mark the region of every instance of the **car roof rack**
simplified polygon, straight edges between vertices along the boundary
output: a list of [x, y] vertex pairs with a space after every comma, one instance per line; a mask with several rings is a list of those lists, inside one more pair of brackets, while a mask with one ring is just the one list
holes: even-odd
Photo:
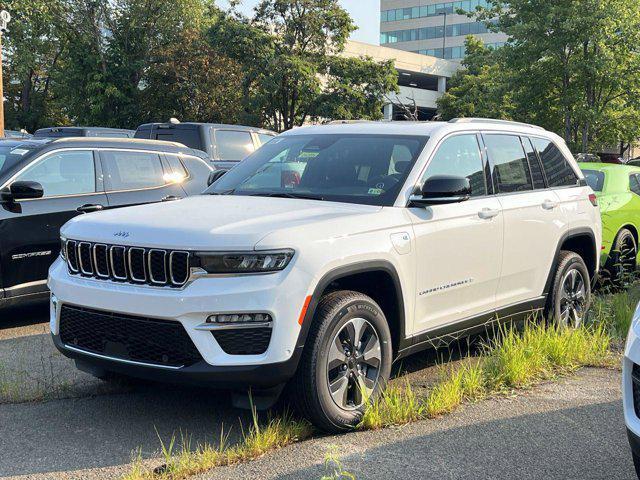
[[543, 130], [545, 129], [536, 125], [520, 122], [504, 120], [495, 119], [479, 118], [473, 118], [456, 118], [449, 120], [449, 123], [488, 123], [504, 125], [522, 126]]

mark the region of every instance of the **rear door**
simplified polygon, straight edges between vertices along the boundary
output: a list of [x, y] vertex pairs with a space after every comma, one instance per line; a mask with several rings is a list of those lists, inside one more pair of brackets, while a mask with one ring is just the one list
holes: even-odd
[[48, 153], [37, 159], [24, 171], [17, 176], [14, 181], [34, 181], [40, 183], [44, 190], [44, 198], [18, 201], [10, 204], [3, 203], [0, 225], [0, 247], [3, 277], [3, 283], [9, 297], [44, 290], [49, 267], [59, 252], [61, 226], [73, 217], [80, 214], [77, 209], [89, 205], [107, 206], [107, 200], [103, 190], [99, 172], [99, 165], [92, 150], [69, 150]]
[[566, 229], [566, 216], [559, 206], [559, 199], [553, 190], [546, 188], [539, 163], [529, 140], [516, 134], [498, 133], [484, 133], [483, 137], [492, 170], [495, 191], [501, 204], [504, 217], [504, 242], [501, 273], [496, 299], [498, 309], [531, 301], [542, 295], [559, 240]]
[[101, 150], [100, 155], [109, 208], [144, 204], [182, 198], [185, 194], [181, 187], [180, 182], [162, 162], [161, 154], [157, 152], [126, 150]]

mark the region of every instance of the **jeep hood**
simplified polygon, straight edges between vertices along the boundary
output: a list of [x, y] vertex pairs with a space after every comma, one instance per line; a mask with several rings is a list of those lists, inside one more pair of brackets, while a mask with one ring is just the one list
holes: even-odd
[[67, 223], [60, 231], [65, 238], [111, 244], [174, 249], [243, 250], [252, 250], [260, 240], [275, 231], [319, 223], [343, 217], [366, 215], [379, 211], [382, 207], [298, 199], [239, 196], [219, 196], [201, 195], [182, 200], [109, 210], [78, 216]]

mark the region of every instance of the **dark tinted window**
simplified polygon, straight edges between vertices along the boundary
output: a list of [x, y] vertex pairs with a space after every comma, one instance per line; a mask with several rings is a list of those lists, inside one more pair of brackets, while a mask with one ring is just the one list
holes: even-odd
[[475, 135], [459, 135], [447, 139], [441, 144], [436, 153], [429, 163], [423, 182], [432, 176], [449, 175], [467, 177], [470, 181], [472, 189], [472, 196], [481, 196], [486, 195], [486, 186], [485, 177], [482, 160], [478, 143]]
[[106, 151], [101, 153], [110, 190], [129, 190], [162, 186], [172, 180], [165, 177], [161, 161], [159, 155], [154, 153], [138, 152], [116, 151]]
[[246, 131], [218, 130], [215, 133], [217, 152], [217, 158], [221, 160], [234, 161], [241, 161], [254, 151], [255, 147], [250, 132]]
[[162, 128], [158, 128], [152, 136], [153, 139], [180, 143], [188, 147], [205, 151], [205, 147], [202, 144], [199, 132], [197, 128], [172, 128], [166, 129]]
[[531, 176], [528, 163], [519, 137], [510, 135], [501, 135], [489, 134], [484, 136], [488, 154], [494, 165], [494, 179], [498, 193], [508, 193], [532, 190], [533, 188]]
[[23, 181], [34, 181], [40, 183], [44, 190], [44, 197], [95, 193], [96, 189], [95, 166], [93, 152], [89, 151], [69, 151], [65, 152], [54, 153], [42, 160], [38, 161], [18, 176], [16, 180]]
[[584, 177], [587, 183], [593, 190], [600, 193], [603, 189], [605, 179], [605, 175], [603, 172], [592, 170], [583, 170]]
[[14, 145], [0, 146], [0, 177], [1, 177], [19, 164], [23, 162], [43, 147], [25, 144], [25, 145], [12, 143]]
[[533, 138], [532, 141], [540, 156], [546, 176], [549, 187], [576, 186], [578, 183], [578, 178], [577, 176], [558, 147], [552, 142], [545, 139]]
[[530, 139], [523, 137], [521, 139], [528, 159], [531, 172], [534, 186], [535, 189], [542, 189], [546, 188], [545, 181], [541, 165], [538, 156], [535, 151], [531, 143]]
[[631, 174], [633, 175], [630, 175], [630, 190], [634, 193], [638, 195], [640, 195], [640, 183], [638, 177], [639, 176], [635, 174]]
[[367, 135], [322, 134], [318, 135], [293, 135], [275, 138], [231, 170], [206, 192], [222, 194], [309, 197], [331, 201], [373, 205], [393, 205], [403, 184], [428, 138], [423, 137], [392, 135]]

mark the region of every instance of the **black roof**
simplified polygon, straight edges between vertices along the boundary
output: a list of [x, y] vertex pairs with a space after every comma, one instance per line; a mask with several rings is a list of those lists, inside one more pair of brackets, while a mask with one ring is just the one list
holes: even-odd
[[63, 127], [51, 127], [41, 128], [35, 131], [34, 135], [38, 136], [42, 136], [48, 133], [63, 132], [75, 132], [79, 131], [90, 132], [101, 132], [105, 133], [109, 132], [118, 133], [124, 133], [133, 134], [135, 130], [124, 129], [105, 127], [96, 127], [74, 126], [65, 126]]

